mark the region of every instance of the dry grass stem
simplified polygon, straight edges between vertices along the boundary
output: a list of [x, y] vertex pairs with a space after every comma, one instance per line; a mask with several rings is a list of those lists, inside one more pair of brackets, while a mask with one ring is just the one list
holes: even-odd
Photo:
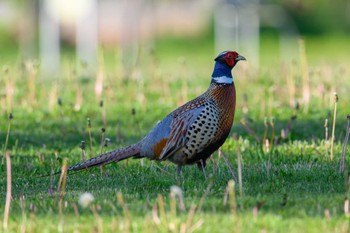
[[343, 173], [345, 171], [345, 167], [347, 163], [346, 162], [346, 155], [347, 147], [349, 139], [350, 133], [350, 115], [348, 115], [347, 118], [346, 135], [343, 143], [342, 152], [340, 160], [340, 164], [339, 169], [340, 173]]
[[275, 118], [271, 117], [270, 122], [269, 121], [271, 128], [271, 140], [270, 138], [271, 149], [272, 151], [275, 141], [275, 128], [274, 119]]
[[265, 150], [269, 151], [268, 150], [268, 148], [266, 148], [266, 142], [268, 141], [267, 137], [268, 129], [268, 120], [266, 116], [264, 119], [264, 132], [263, 141], [265, 146]]
[[67, 165], [67, 160], [65, 159], [64, 158], [63, 163], [61, 170], [61, 173], [58, 185], [57, 192], [61, 191], [60, 192], [59, 199], [59, 212], [61, 216], [63, 212], [62, 210], [63, 204], [63, 200], [65, 193], [66, 184], [67, 170], [68, 166]]
[[232, 176], [234, 180], [237, 180], [237, 178], [227, 158], [223, 152], [222, 151], [220, 147], [219, 152], [219, 156], [221, 156], [224, 160], [229, 169]]
[[49, 91], [48, 104], [48, 110], [49, 112], [53, 112], [57, 102], [58, 96], [58, 92], [57, 88], [58, 89], [56, 84], [54, 84], [51, 88], [50, 93]]
[[70, 204], [72, 205], [74, 212], [75, 216], [79, 217], [80, 216], [78, 207], [76, 203], [74, 202]]
[[235, 216], [236, 216], [237, 212], [236, 213], [237, 208], [236, 204], [235, 189], [235, 182], [234, 180], [230, 180], [228, 183], [227, 188], [228, 189], [229, 201], [232, 215]]
[[6, 151], [6, 156], [5, 154], [6, 160], [6, 166], [7, 182], [7, 186], [6, 197], [4, 213], [3, 226], [3, 227], [6, 231], [8, 228], [8, 224], [10, 207], [12, 191], [12, 180], [11, 167], [10, 152], [8, 151]]
[[237, 160], [238, 172], [238, 176], [239, 188], [240, 196], [243, 197], [243, 192], [242, 175], [242, 167], [241, 154], [239, 141], [238, 139], [236, 140], [237, 146]]
[[158, 214], [158, 209], [156, 203], [154, 206], [153, 204], [152, 211], [152, 218], [155, 224], [157, 225], [161, 224], [161, 221]]
[[99, 215], [97, 211], [97, 209], [95, 205], [93, 205], [92, 204], [91, 209], [94, 215], [97, 226], [96, 227], [96, 231], [97, 229], [96, 233], [101, 233], [105, 232], [103, 230], [103, 221], [101, 217]]
[[53, 190], [53, 177], [55, 172], [54, 171], [54, 161], [55, 160], [51, 159], [50, 175], [50, 182], [48, 192], [50, 196], [52, 196], [54, 191]]
[[174, 176], [175, 175], [166, 170], [157, 165], [158, 164], [153, 163], [154, 168], [155, 167], [165, 174], [166, 174], [170, 176]]
[[206, 198], [206, 197], [210, 191], [213, 183], [213, 181], [210, 181], [208, 184], [208, 185], [199, 202], [198, 207], [196, 212], [199, 213], [202, 209], [204, 202]]
[[37, 102], [36, 97], [36, 78], [38, 69], [36, 63], [35, 65], [33, 61], [27, 61], [25, 64], [26, 70], [28, 74], [28, 87], [29, 91], [28, 94], [29, 96], [28, 101], [31, 105], [33, 107], [34, 105], [35, 107]]
[[[101, 128], [101, 135], [100, 150], [100, 155], [103, 154], [104, 143], [105, 137], [105, 128]], [[103, 163], [100, 167], [100, 173], [102, 176], [105, 172], [105, 166]]]
[[2, 149], [2, 155], [3, 153], [2, 160], [2, 165], [4, 162], [5, 156], [5, 152], [7, 149], [8, 142], [11, 128], [11, 122], [13, 118], [13, 116], [11, 112], [8, 117], [9, 121], [8, 122], [7, 134], [6, 135], [5, 144]]
[[253, 129], [249, 126], [245, 118], [242, 118], [241, 120], [241, 124], [244, 126], [248, 133], [254, 137], [259, 144], [260, 144], [260, 139]]
[[299, 39], [299, 49], [300, 55], [301, 71], [303, 82], [303, 96], [304, 112], [307, 113], [308, 111], [311, 93], [310, 95], [309, 73], [308, 70], [307, 55], [306, 57], [305, 42], [303, 38]]
[[265, 204], [264, 200], [263, 202], [258, 202], [256, 206], [254, 206], [252, 210], [253, 214], [253, 217], [256, 218], [258, 217], [258, 215], [260, 208]]
[[159, 213], [161, 221], [162, 220], [166, 220], [165, 208], [164, 199], [162, 195], [160, 194], [159, 193], [157, 198], [158, 200]]
[[125, 220], [123, 232], [128, 232], [130, 231], [131, 223], [131, 215], [124, 200], [124, 198], [121, 192], [117, 192], [117, 200], [118, 204], [122, 207], [124, 212], [124, 216], [126, 217], [126, 222]]
[[349, 200], [347, 197], [344, 202], [344, 212], [346, 217], [350, 217], [350, 211], [349, 204]]
[[184, 197], [183, 192], [181, 188], [175, 185], [171, 186], [171, 196], [175, 198], [177, 197], [179, 201], [179, 207], [180, 211], [184, 212], [185, 211], [186, 211], [184, 200]]
[[13, 79], [9, 74], [8, 68], [6, 68], [5, 74], [6, 84], [6, 88], [5, 86], [6, 92], [6, 107], [7, 107], [6, 111], [8, 112], [12, 112], [13, 98], [14, 93], [15, 91], [15, 87]]
[[192, 225], [195, 213], [196, 213], [196, 206], [194, 205], [193, 204], [190, 208], [187, 219], [185, 224], [185, 228], [184, 232], [188, 232], [187, 231]]
[[335, 133], [336, 120], [337, 110], [337, 104], [339, 99], [337, 94], [335, 91], [334, 96], [334, 104], [333, 121], [332, 130], [331, 147], [331, 155], [330, 160], [333, 160], [334, 156], [334, 149]]
[[172, 193], [170, 193], [170, 217], [169, 228], [173, 228], [175, 233], [176, 230], [177, 232], [176, 227], [176, 221], [177, 215], [176, 202], [175, 195], [172, 195]]
[[104, 73], [103, 69], [99, 68], [97, 72], [95, 86], [95, 94], [97, 102], [101, 100], [101, 98], [103, 90]]
[[295, 96], [296, 90], [292, 72], [289, 72], [285, 66], [281, 68], [283, 69], [283, 71], [286, 81], [289, 97], [289, 105], [292, 109], [295, 105]]
[[203, 219], [199, 219], [189, 230], [188, 232], [191, 233], [195, 231], [201, 227], [204, 223], [204, 220]]
[[328, 119], [325, 119], [325, 125], [324, 123], [325, 133], [325, 148], [326, 156], [327, 158], [329, 154], [329, 150], [328, 152], [329, 148], [328, 149], [329, 145], [329, 140], [328, 125]]

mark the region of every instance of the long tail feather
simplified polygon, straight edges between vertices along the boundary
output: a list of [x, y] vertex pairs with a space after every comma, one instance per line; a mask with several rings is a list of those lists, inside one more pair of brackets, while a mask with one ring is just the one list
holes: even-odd
[[112, 162], [117, 162], [131, 157], [138, 156], [140, 152], [139, 144], [134, 144], [129, 146], [112, 151], [106, 153], [82, 162], [68, 168], [68, 171], [77, 171], [97, 166], [102, 165], [108, 164]]

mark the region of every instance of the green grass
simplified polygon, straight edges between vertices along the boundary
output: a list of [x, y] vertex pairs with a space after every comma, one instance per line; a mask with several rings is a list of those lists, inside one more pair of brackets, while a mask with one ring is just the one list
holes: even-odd
[[[87, 156], [91, 156], [87, 126], [87, 118], [91, 118], [94, 153], [100, 152], [101, 128], [106, 127], [106, 136], [111, 139], [110, 145], [102, 150], [110, 150], [135, 142], [144, 136], [156, 123], [177, 106], [195, 97], [207, 88], [213, 64], [213, 49], [211, 40], [206, 38], [200, 43], [196, 43], [197, 39], [185, 40], [168, 38], [157, 42], [153, 52], [142, 46], [137, 67], [125, 67], [118, 57], [118, 52], [106, 50], [102, 97], [97, 96], [95, 90], [96, 76], [79, 67], [75, 73], [70, 54], [65, 58], [62, 73], [56, 80], [30, 72], [17, 65], [9, 65], [7, 71], [2, 70], [0, 101], [0, 144], [5, 145], [9, 111], [13, 116], [7, 149], [11, 151], [12, 169], [12, 198], [8, 232], [223, 232], [350, 232], [349, 218], [344, 214], [344, 200], [349, 197], [347, 174], [339, 173], [339, 162], [349, 106], [349, 58], [341, 51], [334, 52], [335, 61], [341, 61], [335, 66], [323, 63], [317, 43], [327, 51], [332, 50], [333, 43], [324, 43], [322, 38], [305, 38], [310, 72], [310, 91], [311, 97], [308, 110], [302, 100], [302, 79], [299, 64], [287, 64], [286, 70], [280, 66], [266, 65], [257, 70], [242, 62], [234, 69], [237, 92], [237, 106], [235, 120], [230, 136], [222, 148], [237, 176], [237, 153], [238, 147], [242, 157], [243, 196], [241, 196], [236, 182], [234, 196], [229, 196], [225, 205], [226, 188], [232, 176], [223, 159], [215, 153], [207, 166], [208, 180], [195, 166], [183, 167], [183, 180], [175, 178], [176, 168], [173, 164], [143, 160], [130, 160], [106, 166], [106, 174], [101, 175], [99, 168], [68, 175], [61, 211], [58, 184], [59, 176], [54, 176], [50, 186], [50, 177], [38, 177], [50, 173], [52, 162], [55, 170], [59, 170], [65, 158], [70, 165], [81, 161], [80, 142], [85, 139]], [[331, 162], [326, 151], [324, 120], [329, 119], [329, 138], [331, 134], [333, 104], [332, 97], [335, 90], [339, 96], [335, 143], [335, 158]], [[268, 127], [267, 138], [271, 139], [273, 130], [276, 139], [275, 146], [266, 151], [240, 121], [244, 118], [259, 138], [263, 140], [265, 116], [269, 122], [273, 116], [275, 129]], [[4, 210], [6, 191], [6, 168], [4, 162], [0, 167], [0, 211]], [[182, 189], [186, 209], [181, 211], [178, 198], [171, 197], [170, 190], [174, 184]], [[93, 193], [95, 200], [88, 209], [78, 205], [80, 195], [85, 192]], [[295, 85], [295, 100], [299, 102], [299, 108], [291, 107], [286, 72]], [[262, 51], [273, 51], [267, 55], [273, 57], [274, 37], [269, 41], [267, 36], [262, 39]], [[13, 101], [7, 99], [10, 87], [14, 88]], [[286, 128], [290, 130], [286, 138], [282, 138], [281, 130]], [[348, 46], [346, 40], [339, 37], [338, 43]], [[106, 112], [106, 126], [103, 122], [102, 111]], [[133, 72], [129, 77], [124, 74], [129, 69]], [[103, 109], [98, 105], [102, 99], [104, 104]], [[193, 214], [190, 210], [191, 206], [197, 208]], [[292, 115], [298, 117], [291, 122]], [[80, 102], [80, 108], [74, 108]]]

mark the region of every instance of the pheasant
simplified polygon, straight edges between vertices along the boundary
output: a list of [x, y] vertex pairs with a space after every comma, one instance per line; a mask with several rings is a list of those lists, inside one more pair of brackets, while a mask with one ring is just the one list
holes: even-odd
[[123, 160], [131, 157], [136, 158], [146, 158], [159, 161], [168, 160], [178, 165], [177, 173], [181, 173], [181, 166], [186, 165], [197, 164], [200, 169], [206, 167], [206, 161], [214, 151], [216, 151], [224, 142], [228, 136], [233, 123], [236, 101], [236, 94], [231, 69], [241, 60], [247, 60], [235, 51], [224, 51], [215, 58], [215, 64], [210, 85], [206, 92], [176, 109], [168, 115], [153, 128], [143, 139], [136, 143], [98, 156], [77, 164], [68, 168], [68, 171], [76, 171]]

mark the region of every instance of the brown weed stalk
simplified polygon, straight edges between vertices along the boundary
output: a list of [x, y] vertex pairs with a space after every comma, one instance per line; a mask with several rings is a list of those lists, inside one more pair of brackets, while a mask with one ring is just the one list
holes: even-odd
[[6, 156], [5, 154], [6, 160], [6, 166], [7, 182], [7, 186], [6, 197], [4, 213], [3, 226], [4, 229], [7, 230], [8, 226], [9, 213], [10, 209], [11, 198], [12, 188], [12, 180], [11, 167], [10, 152], [8, 151], [6, 151]]
[[58, 192], [60, 191], [59, 200], [59, 212], [61, 216], [63, 212], [62, 213], [63, 200], [65, 193], [66, 182], [67, 172], [67, 168], [68, 168], [67, 164], [67, 160], [65, 159], [64, 158], [63, 163], [61, 170], [61, 173], [57, 189], [57, 193]]
[[337, 110], [337, 104], [339, 100], [337, 93], [335, 91], [334, 96], [334, 104], [333, 121], [332, 130], [331, 147], [331, 155], [330, 159], [333, 160], [334, 154], [334, 149], [335, 133], [336, 120]]
[[10, 133], [11, 126], [11, 122], [13, 118], [13, 116], [11, 112], [8, 116], [8, 126], [5, 142], [5, 144], [3, 148], [2, 155], [3, 153], [2, 164], [4, 163], [5, 156], [5, 152], [7, 149], [8, 142]]

